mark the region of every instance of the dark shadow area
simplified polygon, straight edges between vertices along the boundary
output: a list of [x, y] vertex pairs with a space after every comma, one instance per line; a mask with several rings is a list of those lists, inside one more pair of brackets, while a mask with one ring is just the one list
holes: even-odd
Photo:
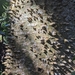
[[5, 54], [5, 46], [1, 41], [0, 44], [0, 74], [4, 71], [5, 67], [2, 63], [3, 63]]

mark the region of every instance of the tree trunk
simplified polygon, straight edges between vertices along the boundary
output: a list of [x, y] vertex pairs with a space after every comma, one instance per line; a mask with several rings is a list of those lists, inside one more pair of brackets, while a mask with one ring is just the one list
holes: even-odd
[[[59, 1], [53, 0], [55, 1], [50, 0], [44, 1], [46, 0], [41, 1], [43, 0], [38, 1], [40, 0], [19, 0], [13, 1], [15, 0], [10, 0], [10, 5], [9, 10], [11, 25], [11, 37], [7, 37], [11, 39], [10, 41], [12, 48], [12, 60], [13, 58], [12, 62], [13, 64], [11, 68], [10, 69], [9, 73], [11, 73], [14, 75], [59, 75], [66, 75], [67, 73], [71, 73], [74, 69], [73, 64], [71, 59], [74, 55], [74, 46], [71, 42], [75, 41], [74, 37], [75, 35], [75, 34], [70, 34], [71, 30], [72, 30], [71, 26], [74, 27], [74, 19], [75, 15], [72, 17], [73, 14], [69, 14], [72, 10], [74, 13], [73, 7], [71, 11], [70, 9], [71, 9], [71, 6], [69, 5], [73, 5], [74, 2], [58, 0]], [[73, 19], [73, 20], [70, 19], [74, 18]], [[72, 32], [74, 33], [73, 30]]]

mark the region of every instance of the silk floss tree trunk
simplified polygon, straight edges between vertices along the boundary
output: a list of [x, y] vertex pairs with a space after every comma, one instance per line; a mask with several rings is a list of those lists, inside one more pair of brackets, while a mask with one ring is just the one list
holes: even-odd
[[[11, 71], [14, 75], [18, 74], [23, 75], [43, 75], [41, 74], [46, 75], [47, 73], [47, 75], [52, 73], [53, 68], [52, 63], [53, 65], [52, 58], [53, 60], [53, 55], [55, 52], [55, 50], [50, 46], [52, 46], [51, 44], [55, 39], [51, 36], [50, 35], [50, 33], [53, 29], [51, 25], [55, 24], [55, 22], [50, 22], [50, 18], [46, 13], [45, 15], [45, 10], [41, 9], [38, 5], [36, 5], [34, 1], [26, 0], [12, 0], [8, 1], [10, 2], [9, 12], [8, 13], [10, 14], [11, 28], [11, 34], [12, 38], [11, 38], [10, 42], [12, 42], [13, 46], [14, 47], [12, 53], [13, 51], [13, 61], [12, 59], [13, 64], [11, 70]], [[56, 32], [53, 32], [53, 36], [56, 35]], [[50, 42], [50, 39], [51, 38], [54, 40], [51, 40], [52, 42]]]
[[[11, 31], [9, 35], [11, 36], [7, 37], [10, 39], [11, 46], [10, 46], [11, 48], [6, 52], [10, 52], [5, 56], [9, 56], [7, 55], [9, 54], [11, 58], [9, 58], [10, 63], [6, 62], [9, 64], [5, 66], [7, 67], [6, 68], [4, 73], [7, 75], [54, 75], [53, 72], [54, 68], [53, 65], [57, 65], [57, 63], [55, 61], [57, 57], [57, 49], [59, 48], [57, 44], [56, 46], [56, 43], [60, 45], [61, 44], [57, 42], [58, 40], [59, 39], [54, 37], [55, 35], [56, 37], [58, 33], [53, 27], [55, 24], [56, 23], [51, 20], [52, 16], [52, 12], [50, 16], [49, 16], [44, 12], [47, 12], [43, 9], [41, 9], [39, 5], [35, 5], [37, 4], [32, 0], [9, 0], [10, 6], [9, 5], [9, 10], [8, 12], [10, 17], [9, 17], [11, 24]], [[55, 48], [52, 47], [54, 46]], [[56, 47], [56, 51], [55, 49]]]

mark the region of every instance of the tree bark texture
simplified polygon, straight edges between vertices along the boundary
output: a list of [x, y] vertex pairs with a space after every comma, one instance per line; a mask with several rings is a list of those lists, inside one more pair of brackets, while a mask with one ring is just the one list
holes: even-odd
[[13, 64], [12, 65], [9, 72], [8, 71], [8, 70], [6, 71], [8, 75], [8, 73], [14, 75], [65, 75], [74, 71], [74, 65], [72, 59], [75, 55], [75, 33], [74, 35], [75, 27], [75, 7], [75, 1], [73, 0], [68, 1], [68, 0], [34, 0], [9, 0], [10, 4], [9, 10], [8, 13], [10, 14], [11, 30], [10, 36], [8, 38], [10, 39], [10, 43], [12, 47], [11, 49], [12, 53], [12, 59], [14, 60], [11, 60]]

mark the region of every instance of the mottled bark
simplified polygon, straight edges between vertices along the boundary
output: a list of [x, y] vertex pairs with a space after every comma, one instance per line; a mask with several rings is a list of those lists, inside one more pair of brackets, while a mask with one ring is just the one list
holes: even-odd
[[[57, 0], [53, 0], [55, 1], [50, 0], [44, 1], [46, 0], [34, 0], [36, 1], [30, 0], [19, 0], [13, 1], [15, 0], [10, 0], [10, 5], [9, 10], [11, 25], [11, 37], [7, 37], [10, 39], [11, 45], [12, 47], [13, 45], [12, 52], [12, 56], [13, 58], [12, 63], [13, 63], [12, 67], [11, 67], [9, 72], [10, 72], [14, 75], [52, 75], [57, 74], [61, 75], [65, 75], [68, 73], [72, 73], [70, 72], [74, 71], [74, 67], [71, 59], [74, 55], [75, 51], [74, 50], [74, 43], [75, 39], [74, 38], [75, 34], [71, 34], [72, 32], [74, 33], [73, 28], [75, 27], [74, 24], [74, 16], [75, 18], [74, 8], [72, 7], [74, 3], [74, 1], [69, 2], [71, 1]], [[73, 14], [69, 14], [72, 12], [73, 12]]]

